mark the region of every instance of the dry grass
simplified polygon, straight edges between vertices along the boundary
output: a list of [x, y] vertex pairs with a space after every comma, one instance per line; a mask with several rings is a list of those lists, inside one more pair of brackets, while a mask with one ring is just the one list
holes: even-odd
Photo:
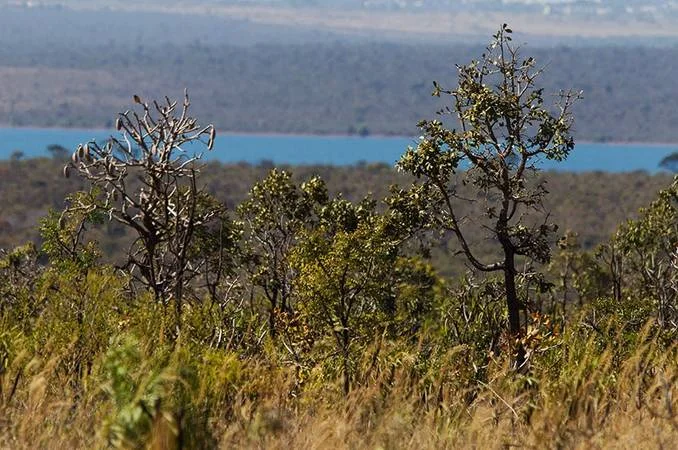
[[[175, 350], [161, 371], [154, 372], [152, 357], [129, 369], [149, 381], [153, 372], [171, 386], [161, 392], [150, 428], [118, 446], [165, 449], [179, 448], [177, 441], [183, 439], [185, 447], [275, 449], [304, 448], [314, 449], [467, 448], [489, 449], [522, 448], [675, 448], [678, 437], [678, 373], [676, 348], [662, 349], [650, 341], [622, 359], [613, 347], [597, 352], [595, 340], [590, 339], [574, 349], [575, 342], [564, 341], [564, 354], [557, 365], [534, 364], [532, 376], [516, 376], [496, 361], [486, 382], [457, 383], [447, 375], [460, 373], [455, 367], [461, 360], [450, 359], [438, 378], [415, 376], [411, 365], [404, 363], [394, 372], [388, 370], [343, 398], [334, 382], [311, 380], [300, 395], [289, 395], [296, 390], [290, 371], [273, 367], [264, 361], [244, 361], [231, 354], [213, 352], [200, 356], [186, 349]], [[59, 367], [63, 354], [44, 361], [24, 354], [18, 355], [3, 376], [0, 409], [0, 448], [24, 449], [49, 448], [94, 448], [107, 446], [105, 432], [118, 405], [103, 393], [105, 378], [98, 365], [78, 384]], [[181, 376], [183, 366], [198, 361], [192, 382]], [[12, 394], [16, 373], [20, 373], [16, 391]], [[187, 418], [194, 411], [193, 423]]]

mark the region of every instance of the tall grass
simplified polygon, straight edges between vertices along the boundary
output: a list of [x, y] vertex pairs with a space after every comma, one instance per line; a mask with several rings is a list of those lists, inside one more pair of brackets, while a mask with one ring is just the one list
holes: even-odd
[[[71, 369], [78, 332], [74, 331], [71, 343], [64, 345], [62, 335], [55, 336], [53, 342], [33, 330], [30, 334], [5, 326], [0, 333], [0, 448], [14, 449], [61, 448], [290, 448], [386, 449], [395, 448], [674, 448], [678, 439], [678, 347], [662, 345], [649, 325], [630, 342], [623, 339], [624, 331], [611, 326], [596, 333], [583, 326], [572, 326], [546, 344], [534, 347], [528, 372], [520, 375], [510, 370], [507, 360], [491, 355], [483, 371], [470, 370], [466, 349], [459, 347], [432, 351], [421, 343], [382, 342], [378, 358], [368, 351], [362, 362], [364, 375], [346, 397], [338, 380], [313, 367], [301, 377], [298, 368], [282, 364], [274, 347], [263, 345], [260, 351], [247, 355], [235, 350], [211, 348], [186, 338], [175, 344], [163, 343], [161, 327], [131, 326], [132, 320], [108, 331], [108, 343], [95, 349], [84, 372]], [[145, 311], [145, 319], [153, 319], [153, 311]], [[34, 336], [40, 336], [40, 346], [35, 345]]]

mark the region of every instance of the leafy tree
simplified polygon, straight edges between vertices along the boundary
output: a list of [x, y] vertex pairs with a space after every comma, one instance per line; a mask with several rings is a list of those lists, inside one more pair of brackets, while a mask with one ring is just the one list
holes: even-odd
[[[321, 212], [319, 226], [303, 232], [299, 242], [292, 255], [293, 266], [297, 271], [298, 311], [317, 334], [317, 347], [322, 349], [323, 358], [335, 355], [330, 361], [339, 361], [338, 371], [342, 374], [344, 393], [348, 393], [358, 374], [357, 361], [368, 345], [379, 340], [380, 336], [413, 336], [420, 328], [424, 318], [432, 306], [432, 299], [437, 279], [431, 268], [416, 259], [401, 256], [403, 239], [394, 232], [388, 215], [381, 215], [376, 212], [376, 202], [367, 198], [355, 204], [340, 198], [331, 201]], [[330, 336], [331, 344], [324, 340], [324, 336]]]
[[626, 295], [616, 300], [623, 302], [629, 297], [650, 299], [654, 305], [659, 326], [665, 328], [678, 329], [678, 178], [670, 187], [661, 191], [657, 199], [646, 208], [640, 210], [640, 218], [629, 221], [621, 226], [609, 245], [620, 252], [620, 272], [625, 284], [619, 286], [618, 290]]
[[10, 157], [10, 161], [17, 162], [21, 160], [25, 157], [25, 153], [21, 150], [17, 149], [11, 152]]
[[66, 161], [70, 153], [68, 149], [60, 145], [56, 144], [52, 144], [47, 146], [47, 151], [52, 157], [52, 159], [60, 161]]
[[551, 314], [555, 313], [559, 305], [560, 313], [565, 314], [575, 301], [580, 308], [584, 303], [606, 295], [609, 287], [612, 283], [612, 278], [600, 263], [595, 254], [583, 250], [579, 242], [578, 234], [568, 230], [557, 242], [558, 251], [552, 258], [548, 266], [548, 271], [552, 276], [555, 288], [551, 293]]
[[383, 315], [391, 309], [392, 298], [383, 288], [384, 271], [392, 262], [395, 254], [388, 242], [379, 236], [374, 209], [374, 203], [369, 200], [355, 206], [346, 200], [335, 200], [325, 211], [322, 225], [316, 229], [309, 231], [295, 250], [294, 259], [295, 266], [299, 273], [297, 284], [300, 298], [299, 308], [316, 330], [328, 330], [333, 339], [335, 348], [341, 363], [340, 371], [343, 377], [343, 391], [348, 394], [355, 372], [354, 358], [356, 345], [379, 334], [385, 322]]
[[89, 239], [87, 232], [95, 226], [104, 222], [105, 214], [96, 206], [99, 190], [95, 188], [88, 192], [77, 192], [66, 197], [67, 208], [60, 213], [52, 210], [40, 222], [40, 231], [43, 242], [41, 251], [50, 261], [42, 277], [42, 296], [44, 303], [40, 318], [33, 331], [34, 339], [43, 344], [49, 342], [58, 343], [66, 347], [60, 363], [65, 371], [72, 376], [71, 383], [78, 393], [82, 379], [91, 368], [96, 353], [107, 344], [109, 336], [104, 332], [117, 317], [111, 310], [120, 308], [120, 300], [125, 279], [114, 274], [111, 267], [100, 263], [101, 252], [96, 241]]
[[48, 257], [51, 264], [59, 270], [75, 270], [82, 273], [95, 266], [101, 254], [96, 242], [92, 241], [85, 242], [85, 234], [90, 226], [103, 223], [105, 216], [97, 206], [98, 191], [96, 189], [91, 192], [80, 192], [67, 196], [66, 201], [68, 205], [66, 209], [60, 213], [51, 210], [46, 217], [40, 221], [40, 231], [43, 242], [42, 251]]
[[675, 152], [668, 155], [661, 160], [659, 164], [659, 167], [674, 173], [678, 173], [678, 152]]
[[35, 301], [25, 301], [29, 298], [33, 297], [43, 269], [38, 261], [39, 254], [34, 244], [29, 243], [9, 251], [0, 249], [0, 316], [7, 310], [15, 309], [16, 317], [21, 318], [23, 314], [16, 310], [23, 306], [25, 316], [30, 317], [33, 313], [30, 308]]
[[[542, 202], [547, 192], [543, 182], [537, 182], [532, 177], [538, 170], [538, 163], [541, 158], [560, 160], [566, 158], [575, 145], [569, 131], [572, 124], [571, 107], [579, 94], [561, 92], [555, 108], [544, 106], [544, 91], [535, 85], [540, 73], [533, 58], [521, 59], [518, 48], [511, 44], [511, 30], [504, 24], [496, 34], [480, 60], [458, 68], [458, 87], [448, 91], [435, 82], [433, 96], [450, 95], [453, 104], [440, 111], [441, 116], [449, 115], [458, 121], [458, 128], [449, 128], [439, 120], [426, 120], [419, 123], [423, 134], [416, 148], [409, 148], [398, 163], [398, 167], [420, 179], [407, 195], [415, 211], [427, 211], [421, 217], [429, 227], [443, 230], [452, 234], [473, 268], [483, 272], [502, 271], [510, 334], [517, 338], [521, 333], [520, 311], [525, 307], [516, 290], [516, 279], [519, 271], [517, 257], [526, 257], [541, 263], [548, 262], [550, 255], [548, 237], [557, 227], [547, 222], [549, 216], [543, 211]], [[501, 248], [501, 258], [495, 262], [486, 262], [476, 255], [467, 236], [470, 227], [483, 227]], [[486, 203], [484, 218], [470, 218], [459, 215], [460, 204], [467, 200], [458, 195], [459, 184], [471, 184], [477, 191], [477, 199]], [[540, 221], [532, 213], [539, 213]]]
[[273, 337], [276, 333], [275, 320], [277, 312], [291, 313], [293, 309], [292, 301], [293, 287], [296, 272], [290, 262], [290, 254], [302, 230], [317, 226], [319, 209], [328, 203], [327, 190], [323, 181], [318, 177], [314, 177], [298, 186], [292, 182], [290, 173], [273, 169], [265, 179], [255, 184], [249, 193], [249, 197], [238, 208], [238, 212], [245, 225], [247, 234], [245, 239], [247, 269], [252, 283], [261, 289], [269, 303], [269, 331]]

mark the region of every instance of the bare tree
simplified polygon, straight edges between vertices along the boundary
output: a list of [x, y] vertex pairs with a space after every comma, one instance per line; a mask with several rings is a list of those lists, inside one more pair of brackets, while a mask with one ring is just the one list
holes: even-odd
[[[102, 144], [92, 142], [79, 146], [72, 156], [72, 161], [63, 169], [66, 177], [73, 168], [90, 183], [98, 194], [95, 206], [113, 220], [133, 229], [137, 236], [129, 250], [126, 263], [121, 267], [137, 282], [151, 290], [159, 302], [166, 306], [173, 302], [178, 326], [187, 287], [198, 275], [203, 275], [210, 258], [202, 252], [195, 252], [195, 238], [223, 217], [223, 206], [196, 185], [199, 168], [196, 162], [203, 156], [198, 150], [214, 148], [215, 132], [213, 125], [201, 126], [189, 114], [190, 100], [186, 93], [181, 104], [166, 97], [163, 103], [148, 104], [135, 94], [134, 100], [142, 112], [128, 111], [120, 114], [116, 121], [116, 129], [122, 134]], [[220, 234], [224, 231], [217, 225]]]

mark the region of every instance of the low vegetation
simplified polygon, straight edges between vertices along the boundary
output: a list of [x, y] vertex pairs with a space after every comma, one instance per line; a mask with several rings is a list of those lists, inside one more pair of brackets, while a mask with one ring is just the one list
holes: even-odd
[[[40, 248], [31, 243], [0, 252], [0, 448], [505, 448], [510, 447], [569, 448], [671, 448], [678, 435], [678, 226], [678, 180], [667, 184], [654, 199], [601, 244], [584, 248], [575, 232], [560, 233], [548, 220], [545, 179], [531, 163], [535, 156], [563, 159], [573, 147], [569, 109], [576, 95], [564, 94], [559, 109], [545, 104], [532, 58], [523, 60], [504, 25], [480, 60], [459, 67], [460, 85], [449, 91], [437, 85], [436, 94], [449, 94], [453, 101], [449, 111], [462, 125], [424, 120], [419, 145], [406, 151], [398, 166], [411, 176], [400, 176], [381, 202], [369, 195], [348, 199], [329, 189], [321, 175], [298, 179], [282, 168], [271, 168], [236, 207], [230, 209], [201, 184], [210, 169], [185, 144], [212, 146], [216, 131], [192, 118], [189, 100], [149, 102], [135, 95], [136, 109], [119, 115], [115, 123], [121, 137], [78, 147], [63, 169], [63, 183], [80, 183], [85, 189], [69, 194], [65, 208], [52, 211], [40, 220]], [[468, 270], [444, 277], [431, 261], [435, 252], [469, 263]], [[126, 238], [113, 258], [96, 239], [108, 233]]]

